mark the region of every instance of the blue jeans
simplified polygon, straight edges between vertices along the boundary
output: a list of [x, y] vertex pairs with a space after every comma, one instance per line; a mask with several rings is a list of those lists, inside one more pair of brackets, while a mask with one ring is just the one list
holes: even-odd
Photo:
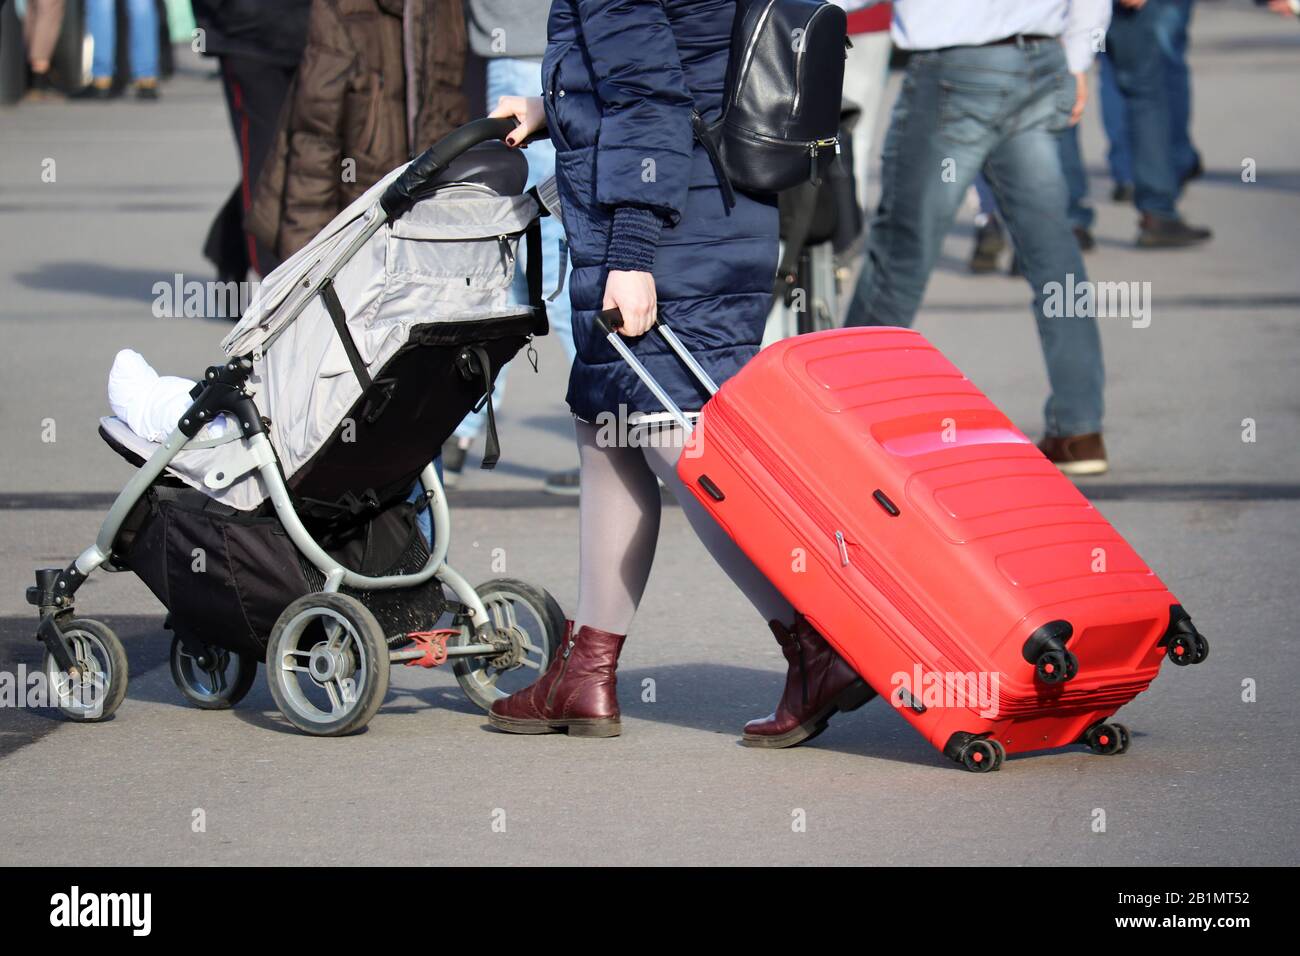
[[[155, 79], [159, 73], [159, 20], [154, 0], [127, 0], [127, 13], [130, 31], [129, 48], [131, 75], [134, 80]], [[86, 0], [87, 29], [93, 40], [92, 76], [97, 79], [110, 79], [115, 75], [116, 61], [116, 27], [115, 0]]]
[[[1091, 229], [1095, 219], [1095, 212], [1088, 200], [1088, 182], [1080, 151], [1077, 126], [1070, 126], [1058, 133], [1058, 145], [1062, 170], [1066, 180], [1068, 196], [1067, 215], [1072, 226]], [[983, 174], [976, 176], [974, 184], [979, 200], [981, 214], [1000, 225], [1001, 219], [992, 190]]]
[[[434, 531], [431, 521], [431, 514], [429, 509], [425, 508], [417, 512], [417, 525], [420, 531], [427, 540], [431, 549], [434, 543]], [[413, 503], [419, 501], [423, 498], [426, 489], [418, 478], [406, 501]], [[443, 471], [440, 455], [433, 463], [439, 480], [443, 479]]]
[[[540, 63], [520, 59], [498, 58], [487, 61], [487, 112], [494, 108], [502, 95], [535, 95], [541, 91]], [[563, 227], [553, 216], [541, 220], [543, 255], [543, 290], [548, 297], [558, 285], [561, 263], [560, 247], [564, 237]], [[557, 335], [571, 363], [575, 354], [569, 297], [565, 291], [547, 303], [547, 315], [551, 334]], [[529, 145], [523, 152], [528, 161], [530, 187], [554, 174], [555, 152], [550, 140], [542, 139]], [[456, 429], [455, 436], [461, 439], [474, 439], [486, 428], [486, 408], [478, 412], [471, 412]], [[521, 242], [513, 291], [516, 302], [527, 302], [526, 253]], [[493, 397], [494, 407], [499, 407], [504, 390], [507, 366], [498, 377]]]
[[1086, 280], [1083, 260], [1066, 215], [1068, 197], [1056, 134], [1067, 125], [1075, 89], [1059, 42], [1052, 40], [1013, 45], [958, 48], [912, 54], [892, 118], [882, 155], [882, 196], [869, 238], [866, 260], [849, 308], [847, 325], [912, 325], [943, 240], [973, 179], [983, 169], [1014, 243], [1023, 273], [1034, 291], [1033, 308], [1052, 390], [1045, 409], [1047, 435], [1060, 436], [1100, 431], [1103, 412], [1104, 365], [1095, 317], [1046, 317], [1044, 307], [1054, 283]]
[[1062, 171], [1067, 184], [1068, 198], [1067, 215], [1072, 226], [1091, 229], [1096, 213], [1088, 201], [1088, 183], [1086, 171], [1081, 156], [1077, 126], [1069, 126], [1058, 134], [1058, 146]]
[[[1190, 139], [1191, 92], [1186, 58], [1189, 28], [1194, 0], [1149, 0], [1144, 53], [1148, 56], [1151, 43], [1158, 48], [1163, 65], [1168, 117], [1170, 156], [1176, 180], [1180, 180], [1199, 163], [1199, 156]], [[1103, 121], [1110, 145], [1108, 163], [1115, 184], [1131, 184], [1135, 183], [1131, 126], [1133, 121], [1125, 94], [1119, 88], [1114, 61], [1104, 54], [1101, 58], [1101, 101]]]
[[1000, 226], [1001, 218], [997, 206], [996, 199], [984, 175], [980, 173], [976, 177], [973, 184], [976, 191], [979, 203], [980, 214]]
[[1110, 58], [1103, 52], [1098, 58], [1100, 73], [1099, 80], [1101, 115], [1108, 142], [1107, 161], [1112, 179], [1116, 186], [1133, 185], [1132, 151], [1129, 140], [1127, 108], [1115, 78], [1115, 69]]
[[1153, 0], [1157, 16], [1156, 37], [1166, 69], [1166, 87], [1169, 99], [1170, 142], [1175, 172], [1180, 180], [1198, 163], [1199, 157], [1190, 139], [1191, 96], [1189, 71], [1187, 63], [1188, 35], [1194, 0]]

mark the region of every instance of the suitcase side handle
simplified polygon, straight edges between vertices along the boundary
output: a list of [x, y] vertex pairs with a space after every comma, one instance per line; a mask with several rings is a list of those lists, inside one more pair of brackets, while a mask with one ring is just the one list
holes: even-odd
[[[689, 420], [668, 394], [627, 346], [618, 331], [624, 325], [620, 309], [614, 308], [598, 312], [593, 320], [599, 333], [604, 334], [607, 340], [669, 413], [689, 434], [694, 430]], [[711, 396], [717, 392], [719, 387], [703, 367], [698, 363], [671, 329], [661, 320], [657, 320], [655, 326], [667, 344]]]

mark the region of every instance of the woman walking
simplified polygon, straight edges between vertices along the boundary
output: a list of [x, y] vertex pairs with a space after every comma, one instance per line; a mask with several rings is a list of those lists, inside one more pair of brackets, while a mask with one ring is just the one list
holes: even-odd
[[555, 0], [549, 20], [542, 97], [504, 97], [493, 115], [514, 117], [523, 125], [506, 139], [513, 144], [545, 125], [556, 150], [557, 177], [572, 266], [570, 290], [576, 351], [568, 392], [580, 453], [580, 580], [578, 605], [559, 654], [536, 684], [493, 705], [491, 724], [508, 732], [615, 736], [621, 728], [614, 680], [617, 660], [648, 579], [660, 523], [659, 478], [673, 491], [696, 532], [713, 556], [769, 623], [790, 664], [785, 691], [774, 715], [746, 725], [745, 742], [759, 746], [790, 747], [815, 735], [838, 709], [852, 709], [871, 697], [871, 691], [757, 570], [679, 481], [674, 467], [685, 437], [592, 323], [598, 310], [618, 308], [629, 347], [683, 409], [697, 411], [708, 397], [657, 335], [647, 335], [657, 318], [670, 325], [716, 382], [724, 381], [756, 354], [770, 304], [778, 251], [776, 199], [740, 195], [728, 210], [706, 152], [692, 138], [692, 111], [712, 122], [721, 112], [736, 0]]

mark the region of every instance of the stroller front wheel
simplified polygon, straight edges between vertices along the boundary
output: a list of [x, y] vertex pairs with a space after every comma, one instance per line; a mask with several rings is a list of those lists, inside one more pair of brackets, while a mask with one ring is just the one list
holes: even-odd
[[173, 681], [185, 697], [199, 709], [218, 710], [231, 708], [246, 696], [256, 677], [257, 659], [227, 649], [205, 644], [191, 646], [202, 648], [200, 653], [192, 653], [178, 634], [173, 640], [170, 655], [170, 665]]
[[65, 717], [76, 722], [96, 722], [105, 720], [112, 716], [124, 698], [129, 678], [127, 657], [121, 641], [107, 625], [92, 619], [75, 619], [59, 627], [70, 647], [77, 667], [73, 673], [63, 672], [50, 652], [45, 653], [43, 667], [56, 706]]
[[267, 646], [267, 678], [273, 698], [283, 715], [300, 731], [315, 736], [343, 736], [363, 729], [380, 707], [389, 687], [389, 653], [383, 630], [371, 612], [355, 598], [345, 594], [324, 592], [299, 597], [283, 611], [273, 629]]

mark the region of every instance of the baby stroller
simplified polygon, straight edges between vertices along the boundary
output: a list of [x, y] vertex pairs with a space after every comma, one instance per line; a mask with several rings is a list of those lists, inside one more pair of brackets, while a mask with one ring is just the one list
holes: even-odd
[[[73, 597], [93, 570], [135, 571], [169, 610], [172, 676], [183, 694], [202, 709], [228, 708], [245, 696], [263, 659], [274, 700], [288, 721], [309, 735], [332, 736], [358, 731], [376, 714], [388, 688], [392, 662], [436, 666], [450, 660], [462, 689], [481, 708], [544, 670], [563, 632], [564, 614], [549, 593], [516, 580], [498, 579], [475, 589], [447, 563], [449, 510], [431, 460], [465, 414], [486, 402], [490, 426], [485, 468], [500, 454], [489, 400], [498, 370], [546, 328], [538, 216], [548, 214], [536, 189], [525, 193], [526, 161], [499, 141], [515, 125], [510, 119], [482, 119], [463, 126], [369, 190], [264, 282], [255, 301], [222, 345], [227, 360], [208, 369], [175, 429], [160, 445], [143, 439], [115, 417], [100, 420], [106, 442], [139, 469], [110, 508], [96, 541], [64, 569], [40, 569], [26, 599], [39, 609], [38, 637], [46, 647], [44, 671], [62, 712], [75, 721], [104, 720], [126, 695], [127, 661], [121, 642], [104, 623], [77, 617]], [[510, 303], [519, 238], [526, 239], [530, 304]], [[428, 509], [433, 542], [418, 528], [417, 513]]]

